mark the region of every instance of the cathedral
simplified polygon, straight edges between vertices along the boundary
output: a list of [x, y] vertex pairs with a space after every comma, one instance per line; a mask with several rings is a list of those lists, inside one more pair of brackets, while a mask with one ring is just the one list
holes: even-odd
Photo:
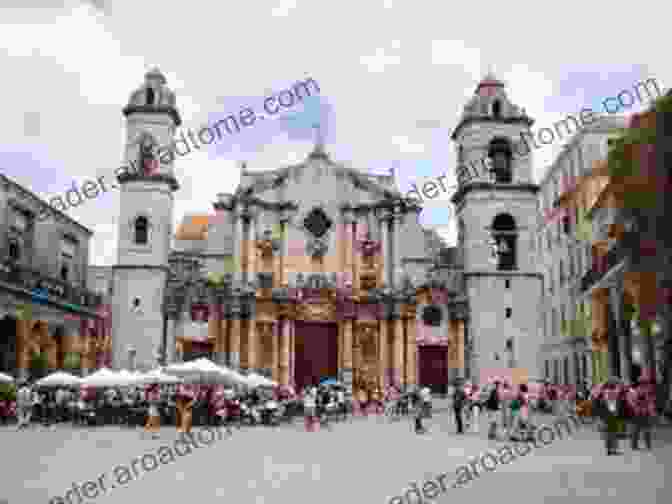
[[244, 164], [236, 192], [216, 194], [212, 214], [185, 216], [176, 230], [172, 229], [174, 196], [179, 187], [171, 161], [145, 170], [152, 146], [170, 145], [181, 121], [175, 97], [159, 70], [151, 70], [124, 110], [127, 131], [124, 164], [142, 168], [119, 176], [121, 194], [118, 261], [113, 268], [113, 365], [119, 368], [138, 362], [189, 360], [202, 355], [234, 369], [266, 375], [281, 384], [301, 387], [328, 376], [342, 380], [350, 389], [376, 390], [392, 384], [402, 387], [424, 384], [441, 393], [456, 376], [478, 381], [491, 372], [536, 376], [541, 281], [530, 260], [537, 212], [536, 186], [531, 181], [531, 159], [513, 159], [515, 140], [533, 121], [508, 101], [503, 84], [490, 75], [479, 84], [452, 137], [457, 146], [459, 165], [484, 154], [492, 159], [491, 181], [473, 181], [460, 174], [454, 198], [459, 232], [457, 247], [446, 247], [435, 233], [419, 224], [420, 205], [400, 193], [394, 175], [374, 175], [352, 169], [331, 159], [320, 139], [303, 162], [266, 171], [248, 171]]

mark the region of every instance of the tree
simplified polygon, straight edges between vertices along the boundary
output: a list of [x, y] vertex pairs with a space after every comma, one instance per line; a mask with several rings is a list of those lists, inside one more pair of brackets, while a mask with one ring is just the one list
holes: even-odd
[[48, 360], [47, 356], [45, 352], [34, 352], [31, 358], [30, 367], [31, 371], [31, 375], [35, 378], [39, 379], [45, 376], [48, 366]]

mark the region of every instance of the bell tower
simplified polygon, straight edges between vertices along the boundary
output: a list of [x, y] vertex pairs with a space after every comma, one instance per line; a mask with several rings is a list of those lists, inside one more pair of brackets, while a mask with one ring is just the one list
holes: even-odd
[[539, 375], [538, 355], [541, 342], [542, 277], [532, 259], [534, 253], [538, 187], [532, 180], [532, 160], [528, 138], [533, 121], [523, 110], [508, 99], [504, 83], [489, 72], [478, 84], [451, 137], [457, 146], [458, 188], [452, 199], [456, 210], [459, 250], [463, 261], [471, 313], [470, 335], [473, 343], [473, 379], [482, 382], [492, 375], [523, 375], [531, 378]]
[[118, 368], [125, 367], [133, 360], [142, 363], [153, 362], [162, 341], [163, 325], [162, 306], [167, 275], [173, 219], [174, 193], [179, 187], [174, 175], [173, 139], [176, 127], [181, 124], [174, 93], [166, 87], [166, 79], [157, 68], [145, 73], [145, 83], [133, 92], [123, 113], [126, 118], [126, 141], [123, 166], [118, 177], [120, 188], [120, 206], [118, 236], [118, 260], [113, 269], [113, 367]]

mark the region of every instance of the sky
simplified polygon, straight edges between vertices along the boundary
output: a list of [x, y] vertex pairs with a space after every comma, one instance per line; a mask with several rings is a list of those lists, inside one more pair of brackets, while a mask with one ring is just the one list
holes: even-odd
[[[521, 0], [511, 4], [480, 4], [390, 0], [354, 2], [282, 0], [227, 3], [192, 0], [187, 7], [182, 2], [113, 0], [74, 1], [3, 0], [0, 4], [0, 63], [1, 73], [0, 171], [46, 199], [62, 194], [72, 185], [106, 173], [108, 177], [121, 165], [125, 135], [123, 109], [131, 93], [141, 85], [146, 71], [158, 65], [175, 93], [185, 132], [247, 107], [260, 109], [264, 98], [311, 76], [320, 86], [319, 98], [282, 112], [279, 119], [258, 122], [230, 139], [177, 159], [174, 170], [182, 188], [175, 194], [175, 224], [186, 214], [211, 213], [218, 192], [233, 192], [240, 179], [239, 162], [245, 161], [249, 170], [273, 169], [303, 160], [312, 147], [317, 121], [331, 159], [363, 171], [386, 174], [393, 167], [403, 192], [415, 181], [445, 174], [454, 181], [455, 147], [449, 137], [479, 80], [490, 70], [506, 83], [509, 97], [537, 121], [532, 129], [547, 126], [588, 106], [599, 111], [602, 101], [644, 78], [655, 77], [665, 90], [672, 81], [672, 70], [663, 45], [652, 44], [656, 33], [662, 33], [672, 6], [658, 3], [655, 16], [626, 15], [612, 2], [566, 2], [553, 11], [552, 20], [537, 2]], [[97, 265], [115, 264], [120, 193], [112, 191], [66, 212], [93, 231], [90, 262]], [[427, 227], [435, 227], [451, 244], [456, 239], [452, 209], [446, 193], [424, 209], [420, 219]], [[539, 180], [563, 142], [534, 151], [535, 177]]]

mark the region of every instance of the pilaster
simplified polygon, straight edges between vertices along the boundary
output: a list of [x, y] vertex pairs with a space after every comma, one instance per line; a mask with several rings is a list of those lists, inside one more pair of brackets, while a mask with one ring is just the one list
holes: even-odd
[[384, 390], [387, 384], [389, 375], [389, 338], [388, 334], [389, 324], [389, 320], [385, 319], [379, 320], [379, 337], [378, 341], [379, 361], [379, 374], [378, 385], [382, 391]]
[[392, 365], [393, 369], [392, 378], [392, 382], [395, 387], [401, 387], [403, 379], [403, 367], [404, 345], [404, 334], [403, 319], [399, 318], [395, 318], [392, 323], [394, 328], [393, 347], [393, 354]]
[[416, 372], [417, 364], [417, 354], [416, 331], [416, 317], [411, 317], [406, 319], [405, 318], [406, 328], [406, 373], [405, 371], [406, 379], [406, 387], [417, 385], [417, 376]]

